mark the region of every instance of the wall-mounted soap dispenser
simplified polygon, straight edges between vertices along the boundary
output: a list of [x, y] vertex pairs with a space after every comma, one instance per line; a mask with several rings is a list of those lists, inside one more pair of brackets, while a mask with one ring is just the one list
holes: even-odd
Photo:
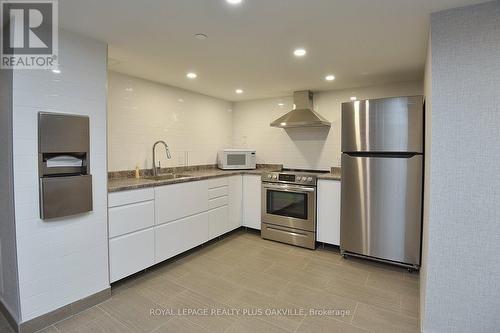
[[92, 211], [92, 177], [90, 173], [90, 161], [89, 118], [85, 116], [40, 112], [38, 116], [39, 187], [40, 209], [40, 219], [52, 219]]

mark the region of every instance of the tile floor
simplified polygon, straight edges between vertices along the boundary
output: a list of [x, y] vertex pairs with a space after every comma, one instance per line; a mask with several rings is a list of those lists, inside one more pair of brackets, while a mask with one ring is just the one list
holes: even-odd
[[[410, 274], [402, 269], [352, 258], [343, 260], [337, 251], [321, 249], [312, 251], [264, 240], [254, 233], [238, 231], [217, 242], [201, 247], [174, 261], [165, 263], [113, 285], [112, 298], [90, 309], [45, 329], [42, 333], [79, 332], [177, 332], [344, 332], [418, 332], [419, 285], [417, 273]], [[150, 309], [157, 311], [199, 311], [198, 316], [191, 313], [183, 315], [150, 315]], [[317, 315], [310, 315], [310, 309], [324, 309], [343, 310], [343, 314]], [[265, 315], [267, 311], [276, 311], [280, 309], [291, 311], [286, 315]], [[236, 315], [228, 312], [237, 310], [245, 311], [245, 315]], [[217, 310], [226, 312], [217, 316], [209, 314]]]

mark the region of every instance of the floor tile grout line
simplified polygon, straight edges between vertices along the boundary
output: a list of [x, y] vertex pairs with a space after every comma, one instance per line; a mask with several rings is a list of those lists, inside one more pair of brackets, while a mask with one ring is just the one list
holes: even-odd
[[[199, 289], [193, 289], [189, 287], [186, 287], [177, 281], [182, 278], [177, 278], [174, 280], [167, 278], [168, 272], [162, 273], [158, 271], [151, 271], [152, 275], [161, 277], [161, 281], [168, 281], [173, 283], [178, 284], [184, 289], [181, 293], [189, 291], [193, 292], [202, 296], [205, 298], [211, 298], [211, 297]], [[349, 322], [346, 322], [336, 318], [333, 319], [343, 323], [352, 325], [354, 327], [358, 327], [352, 323], [357, 313], [360, 302], [355, 300], [351, 298], [340, 295], [336, 295], [329, 290], [327, 290], [335, 296], [348, 299], [348, 300], [355, 301], [355, 305], [353, 314]], [[384, 292], [389, 292], [383, 288], [379, 288], [368, 285], [369, 278], [376, 273], [368, 272], [363, 282], [362, 281], [363, 285], [370, 289], [383, 291]], [[288, 251], [291, 256], [296, 255], [305, 258], [305, 262], [301, 265], [297, 265], [302, 267], [298, 269], [302, 270], [307, 267], [309, 262], [314, 258], [300, 255], [302, 254], [296, 254], [292, 250]], [[263, 270], [259, 270], [258, 274], [263, 274], [270, 275], [269, 271], [272, 267], [276, 267], [280, 261], [274, 260], [270, 262], [270, 266]], [[217, 260], [216, 256], [211, 256], [201, 251], [199, 253], [195, 253], [191, 254], [195, 258], [199, 256], [208, 258], [222, 262], [222, 261]], [[216, 302], [226, 306], [232, 307], [228, 304], [232, 298], [228, 296], [221, 301]], [[211, 275], [222, 280], [232, 282], [222, 277], [226, 273], [220, 273], [216, 275], [212, 274]], [[300, 327], [306, 318], [307, 317], [303, 317], [300, 321], [297, 326], [293, 332], [297, 332]], [[109, 313], [99, 306], [98, 307], [110, 317], [116, 320], [121, 323], [121, 321]], [[404, 294], [398, 293], [398, 302], [401, 309], [402, 306], [402, 298]], [[259, 318], [259, 320], [264, 321], [269, 324], [276, 327], [287, 330], [286, 329], [278, 325], [269, 322]], [[323, 262], [338, 265], [337, 263], [330, 262], [321, 258], [317, 258]], [[187, 321], [198, 326], [204, 327], [192, 321], [188, 317]], [[188, 265], [193, 264], [188, 261], [186, 262], [180, 263], [180, 265]], [[285, 286], [291, 283], [298, 283], [295, 281], [287, 280]], [[167, 321], [158, 327], [154, 329], [155, 331], [167, 324]], [[263, 295], [274, 298], [278, 295], [269, 295], [264, 292]], [[255, 289], [244, 287], [239, 288], [242, 289], [254, 290]], [[388, 309], [382, 309], [387, 311], [391, 311], [395, 313], [399, 312]], [[226, 331], [235, 324], [233, 323], [226, 328]], [[285, 300], [285, 302], [298, 306], [294, 303]], [[333, 278], [329, 277], [327, 280], [328, 284]], [[131, 285], [124, 290], [136, 287]], [[154, 304], [159, 304], [153, 301], [148, 297], [147, 298]], [[413, 318], [405, 314], [401, 313], [402, 316]], [[227, 251], [221, 251], [221, 253], [227, 254], [229, 250]], [[381, 308], [375, 305], [369, 305], [375, 308]], [[184, 276], [191, 273], [190, 272], [183, 274]], [[192, 274], [196, 274], [196, 270], [192, 272]], [[236, 321], [241, 318], [236, 317]], [[233, 269], [237, 270], [238, 266]], [[233, 241], [236, 239], [232, 239], [229, 241]], [[227, 246], [225, 244], [221, 246]], [[187, 256], [183, 258], [189, 258]], [[175, 261], [171, 263], [178, 262]], [[407, 282], [409, 281], [401, 280]], [[127, 328], [129, 326], [125, 325]], [[158, 305], [162, 306], [161, 304]]]
[[297, 333], [298, 329], [302, 326], [302, 323], [306, 320], [306, 316], [304, 316], [297, 327], [296, 328], [293, 332], [293, 333]]
[[354, 319], [355, 314], [356, 316], [356, 312], [357, 310], [359, 305], [359, 301], [357, 301], [355, 307], [354, 311], [350, 320], [350, 323], [351, 325]]
[[[372, 305], [363, 302], [359, 302], [359, 303], [371, 308], [375, 308], [376, 310], [393, 314], [397, 315], [401, 317], [404, 317], [408, 319], [417, 320], [419, 323], [419, 318], [410, 316], [400, 312], [386, 309], [382, 308]], [[354, 326], [358, 327], [359, 326], [353, 325]], [[358, 328], [362, 328], [363, 327], [360, 327]], [[363, 328], [364, 329], [366, 330], [366, 328]]]
[[133, 332], [133, 329], [130, 327], [124, 322], [118, 318], [117, 318], [111, 314], [99, 305], [96, 306], [105, 313], [105, 314], [119, 323], [124, 327], [131, 332]]
[[58, 329], [55, 325], [54, 323], [53, 325], [49, 326], [49, 328], [52, 327], [57, 331], [55, 332], [59, 332], [62, 333], [62, 331]]

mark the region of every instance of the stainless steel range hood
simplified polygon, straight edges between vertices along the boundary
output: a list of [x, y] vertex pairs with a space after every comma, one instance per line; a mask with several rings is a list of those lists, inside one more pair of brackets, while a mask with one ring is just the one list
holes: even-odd
[[283, 128], [310, 127], [329, 127], [332, 125], [329, 121], [313, 110], [313, 92], [305, 90], [307, 91], [298, 91], [293, 93], [295, 109], [289, 112], [283, 116], [270, 123], [270, 126], [274, 127]]

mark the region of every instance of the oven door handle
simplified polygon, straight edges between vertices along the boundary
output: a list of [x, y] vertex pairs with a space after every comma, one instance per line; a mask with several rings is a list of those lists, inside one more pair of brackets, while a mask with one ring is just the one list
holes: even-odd
[[263, 184], [262, 187], [266, 189], [273, 189], [286, 191], [303, 192], [312, 192], [316, 191], [316, 189], [312, 187], [303, 187], [286, 185], [279, 185]]
[[299, 231], [295, 230], [291, 231], [293, 230], [282, 229], [277, 227], [267, 226], [267, 229], [277, 231], [275, 232], [283, 233], [289, 235], [297, 236], [302, 237], [309, 237], [309, 235], [305, 233], [300, 233]]

